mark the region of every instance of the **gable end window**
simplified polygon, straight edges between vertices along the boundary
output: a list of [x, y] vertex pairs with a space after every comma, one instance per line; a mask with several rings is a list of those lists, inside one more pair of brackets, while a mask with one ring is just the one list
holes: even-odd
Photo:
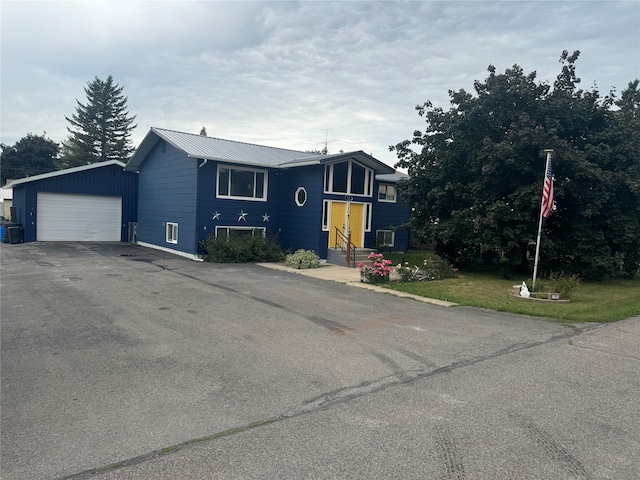
[[371, 197], [373, 192], [373, 182], [374, 174], [373, 170], [358, 163], [352, 160], [325, 165], [325, 193], [347, 194], [365, 196]]
[[168, 243], [177, 244], [178, 242], [178, 224], [176, 223], [167, 222], [166, 225], [166, 242]]
[[395, 185], [389, 184], [380, 184], [378, 191], [378, 201], [383, 202], [396, 203], [396, 190]]
[[267, 184], [268, 180], [266, 171], [245, 168], [241, 168], [219, 165], [217, 171], [217, 197], [244, 200], [253, 200], [266, 201], [267, 195]]

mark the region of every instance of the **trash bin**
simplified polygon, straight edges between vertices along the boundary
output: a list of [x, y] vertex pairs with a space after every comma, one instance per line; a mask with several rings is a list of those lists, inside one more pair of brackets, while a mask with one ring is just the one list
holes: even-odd
[[15, 225], [7, 228], [8, 234], [8, 243], [13, 244], [23, 243], [23, 229], [22, 225]]
[[9, 230], [8, 232], [9, 227], [15, 226], [19, 226], [20, 224], [10, 222], [6, 222], [2, 224], [2, 233], [0, 237], [2, 241], [2, 243], [9, 243]]

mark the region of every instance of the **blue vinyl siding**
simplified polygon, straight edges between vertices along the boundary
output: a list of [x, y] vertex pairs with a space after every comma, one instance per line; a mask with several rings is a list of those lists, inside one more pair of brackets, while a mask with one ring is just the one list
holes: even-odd
[[[139, 241], [192, 254], [197, 254], [196, 219], [198, 160], [188, 157], [182, 152], [166, 144], [166, 152], [162, 153], [162, 143], [160, 140], [140, 167], [137, 240]], [[178, 223], [178, 244], [166, 242], [166, 222]]]
[[[236, 227], [265, 227], [268, 236], [276, 237], [283, 248], [292, 250], [301, 248], [315, 251], [319, 256], [326, 256], [327, 238], [323, 238], [321, 230], [322, 212], [323, 166], [304, 167], [290, 170], [282, 169], [267, 169], [268, 175], [267, 201], [225, 199], [216, 198], [216, 182], [217, 162], [209, 161], [203, 167], [198, 169], [199, 198], [198, 203], [198, 242], [205, 240], [209, 234], [215, 234], [215, 226]], [[307, 193], [307, 201], [301, 208], [295, 203], [295, 193], [298, 187], [304, 187]], [[239, 219], [242, 212], [247, 214], [244, 220]], [[219, 218], [214, 219], [215, 213], [219, 213]], [[269, 217], [267, 222], [264, 218], [265, 214]]]
[[[278, 211], [283, 212], [279, 216], [280, 242], [285, 249], [295, 250], [299, 249], [312, 250], [321, 257], [326, 258], [327, 240], [323, 240], [322, 223], [323, 178], [324, 172], [324, 166], [310, 166], [282, 171], [277, 187], [278, 197]], [[295, 199], [295, 193], [300, 186], [305, 188], [307, 195], [306, 203], [302, 206], [297, 205]]]
[[[272, 235], [278, 231], [274, 227], [274, 222], [277, 216], [271, 200], [273, 194], [272, 181], [275, 175], [274, 170], [261, 167], [259, 170], [267, 172], [267, 201], [251, 199], [242, 200], [223, 198], [216, 198], [216, 187], [218, 162], [209, 161], [201, 167], [197, 169], [198, 185], [197, 239], [198, 245], [210, 235], [215, 234], [215, 226], [236, 227], [263, 227], [267, 229], [267, 235]], [[270, 216], [268, 222], [263, 219], [264, 215]], [[244, 220], [240, 219], [241, 213], [245, 213]], [[217, 211], [219, 218], [213, 219]], [[203, 164], [201, 159], [198, 164]]]
[[[372, 225], [371, 231], [365, 235], [365, 245], [372, 248], [376, 248], [376, 230], [387, 230], [391, 229], [395, 230], [395, 237], [393, 250], [398, 251], [405, 251], [409, 249], [409, 231], [405, 228], [397, 228], [409, 221], [410, 211], [410, 206], [399, 197], [396, 203], [382, 202], [377, 202], [377, 194], [373, 200]], [[378, 191], [379, 182], [376, 181], [374, 185], [374, 192]]]
[[137, 188], [138, 174], [126, 172], [119, 165], [108, 165], [78, 172], [65, 174], [17, 185], [13, 190], [14, 199], [13, 204], [16, 208], [16, 212], [18, 223], [22, 224], [24, 229], [24, 242], [36, 241], [37, 235], [37, 196], [38, 192], [108, 196], [122, 197], [122, 205], [121, 241], [127, 241], [128, 233], [128, 222], [137, 222]]

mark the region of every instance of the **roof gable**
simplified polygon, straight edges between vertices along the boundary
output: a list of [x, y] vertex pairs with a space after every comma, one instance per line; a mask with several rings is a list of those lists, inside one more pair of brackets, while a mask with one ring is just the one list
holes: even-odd
[[158, 141], [163, 140], [185, 153], [187, 157], [219, 161], [228, 163], [277, 168], [290, 168], [321, 164], [353, 158], [371, 167], [378, 173], [393, 173], [394, 169], [361, 151], [326, 155], [252, 144], [180, 132], [152, 127], [130, 159], [125, 170], [137, 171]]

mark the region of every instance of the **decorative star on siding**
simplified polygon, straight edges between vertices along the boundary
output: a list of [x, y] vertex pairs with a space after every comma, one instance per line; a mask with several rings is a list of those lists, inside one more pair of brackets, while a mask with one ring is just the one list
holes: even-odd
[[262, 216], [263, 222], [269, 222], [269, 220], [270, 216], [269, 216], [266, 211], [265, 214]]
[[248, 213], [241, 210], [240, 214], [239, 212], [238, 222], [243, 221], [247, 222], [246, 221], [246, 217], [248, 214]]
[[216, 211], [213, 215], [212, 218], [212, 220], [219, 220], [221, 215], [220, 213]]

